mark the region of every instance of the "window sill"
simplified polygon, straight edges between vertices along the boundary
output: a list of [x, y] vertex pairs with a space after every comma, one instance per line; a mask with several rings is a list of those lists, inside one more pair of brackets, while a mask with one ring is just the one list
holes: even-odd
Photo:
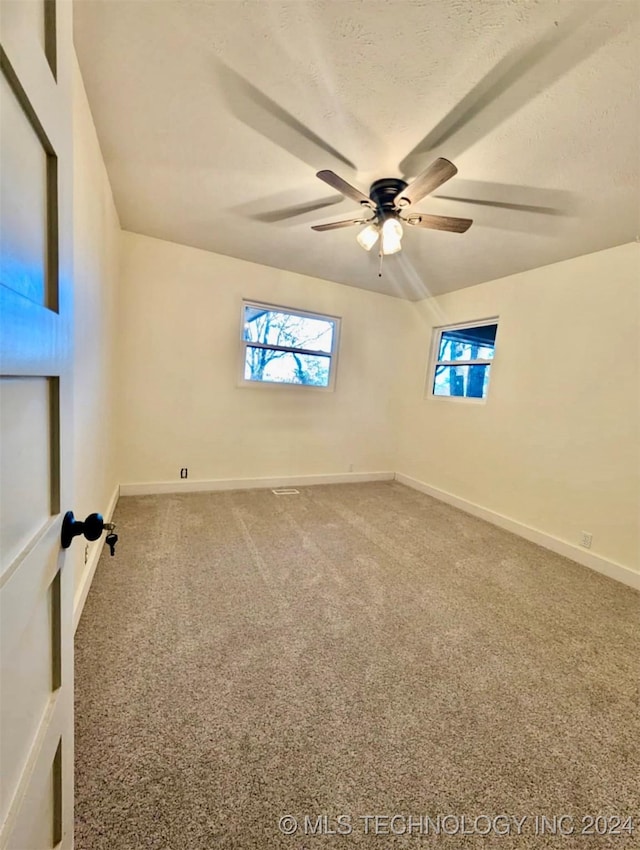
[[456, 396], [439, 396], [431, 394], [425, 395], [425, 400], [430, 401], [464, 403], [475, 405], [486, 405], [488, 398], [480, 398]]
[[335, 392], [335, 383], [326, 387], [308, 384], [301, 384], [271, 381], [252, 381], [241, 379], [235, 386], [240, 389], [284, 389], [288, 391], [295, 390], [307, 391], [311, 390], [322, 393]]

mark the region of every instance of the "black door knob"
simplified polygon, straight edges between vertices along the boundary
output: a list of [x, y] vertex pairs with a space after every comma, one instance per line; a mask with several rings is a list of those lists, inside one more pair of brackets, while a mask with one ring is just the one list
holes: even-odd
[[83, 532], [82, 532], [87, 540], [92, 541], [99, 539], [104, 529], [104, 521], [102, 515], [98, 513], [92, 513], [85, 518]]
[[80, 535], [84, 535], [87, 540], [92, 541], [98, 540], [104, 529], [105, 525], [102, 515], [97, 513], [92, 513], [83, 521], [76, 520], [72, 511], [68, 511], [65, 515], [63, 519], [61, 534], [61, 544], [62, 548], [69, 548], [73, 538]]

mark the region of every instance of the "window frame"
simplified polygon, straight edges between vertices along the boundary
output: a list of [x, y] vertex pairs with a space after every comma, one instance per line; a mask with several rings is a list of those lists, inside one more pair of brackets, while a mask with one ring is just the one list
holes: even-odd
[[[241, 304], [240, 317], [240, 354], [238, 380], [238, 387], [265, 388], [296, 388], [305, 390], [309, 389], [322, 392], [333, 392], [335, 388], [338, 363], [338, 353], [341, 325], [341, 317], [302, 309], [263, 302], [243, 297]], [[272, 345], [253, 342], [244, 338], [245, 312], [246, 307], [283, 313], [294, 316], [319, 320], [333, 323], [333, 332], [331, 352], [293, 347]], [[245, 378], [246, 355], [247, 347], [258, 348], [295, 353], [306, 355], [315, 355], [329, 358], [329, 378], [327, 386], [279, 381], [262, 380], [258, 381]]]
[[429, 362], [425, 392], [425, 397], [431, 400], [461, 402], [473, 404], [487, 404], [488, 394], [482, 398], [463, 396], [451, 396], [434, 394], [436, 371], [439, 366], [460, 366], [485, 365], [494, 366], [496, 359], [495, 350], [493, 359], [479, 358], [472, 360], [442, 361], [438, 359], [442, 334], [446, 331], [480, 327], [496, 324], [496, 341], [498, 336], [499, 322], [499, 315], [487, 318], [433, 327]]

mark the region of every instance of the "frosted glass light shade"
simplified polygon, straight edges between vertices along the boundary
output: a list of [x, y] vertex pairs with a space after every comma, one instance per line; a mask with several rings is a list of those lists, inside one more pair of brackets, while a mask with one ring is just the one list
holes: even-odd
[[396, 253], [401, 250], [401, 241], [403, 234], [403, 230], [399, 221], [394, 218], [389, 218], [385, 220], [382, 229], [382, 254], [387, 255]]
[[359, 232], [356, 238], [359, 245], [366, 250], [370, 251], [377, 241], [379, 237], [379, 230], [378, 226], [372, 224], [369, 225]]

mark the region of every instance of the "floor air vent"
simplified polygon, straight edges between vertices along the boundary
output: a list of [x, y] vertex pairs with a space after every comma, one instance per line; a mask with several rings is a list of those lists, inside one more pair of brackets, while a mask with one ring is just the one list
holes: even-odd
[[278, 488], [276, 489], [272, 489], [272, 493], [277, 496], [288, 495], [299, 495], [299, 490], [292, 488]]

